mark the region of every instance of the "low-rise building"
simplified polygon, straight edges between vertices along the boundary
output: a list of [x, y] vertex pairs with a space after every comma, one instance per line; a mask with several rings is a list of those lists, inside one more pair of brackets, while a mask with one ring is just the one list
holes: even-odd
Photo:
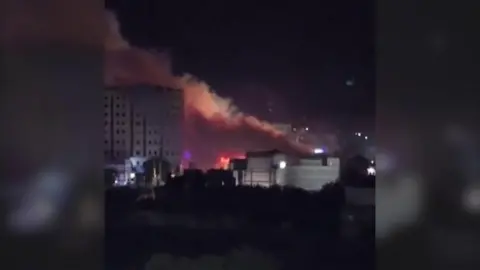
[[308, 190], [319, 190], [326, 184], [337, 180], [339, 176], [340, 164], [339, 158], [322, 154], [317, 154], [306, 156], [294, 156], [288, 155], [277, 150], [269, 151], [247, 152], [246, 157], [243, 161], [238, 159], [232, 160], [230, 164], [230, 169], [234, 171], [234, 176], [238, 185], [255, 185], [267, 187], [274, 185], [296, 187]]

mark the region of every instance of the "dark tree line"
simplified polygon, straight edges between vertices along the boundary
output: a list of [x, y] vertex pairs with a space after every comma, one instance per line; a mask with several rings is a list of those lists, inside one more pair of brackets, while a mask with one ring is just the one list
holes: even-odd
[[[357, 183], [361, 186], [370, 187], [364, 180], [374, 181], [374, 177], [363, 174], [356, 174], [351, 171], [343, 176], [348, 178], [325, 185], [320, 191], [310, 192], [298, 188], [273, 186], [269, 188], [233, 185], [231, 176], [228, 172], [212, 171], [204, 174], [200, 171], [191, 171], [182, 177], [170, 179], [165, 186], [154, 189], [155, 199], [138, 201], [138, 190], [130, 188], [114, 188], [106, 191], [106, 230], [107, 262], [117, 270], [129, 267], [141, 269], [153, 254], [161, 253], [176, 256], [193, 258], [207, 254], [216, 254], [220, 256], [240, 246], [246, 245], [273, 253], [283, 266], [282, 269], [334, 269], [349, 269], [353, 267], [360, 269], [369, 269], [373, 267], [374, 249], [373, 244], [366, 245], [365, 241], [345, 244], [339, 237], [342, 210], [345, 204], [344, 184]], [[249, 225], [233, 231], [226, 228], [202, 228], [175, 226], [152, 227], [138, 222], [125, 225], [125, 221], [139, 213], [164, 213], [164, 217], [180, 215], [204, 219], [221, 219], [228, 215], [238, 220], [244, 220]]]

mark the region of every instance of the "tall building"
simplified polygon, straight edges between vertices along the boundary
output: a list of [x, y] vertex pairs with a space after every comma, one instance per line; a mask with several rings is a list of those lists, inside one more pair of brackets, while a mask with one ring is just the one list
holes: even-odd
[[183, 134], [182, 130], [184, 113], [183, 108], [183, 92], [175, 89], [144, 85], [135, 86], [106, 88], [104, 98], [104, 120], [105, 124], [104, 153], [107, 162], [121, 162], [131, 157], [161, 157], [167, 160], [174, 166], [180, 165], [183, 145]]

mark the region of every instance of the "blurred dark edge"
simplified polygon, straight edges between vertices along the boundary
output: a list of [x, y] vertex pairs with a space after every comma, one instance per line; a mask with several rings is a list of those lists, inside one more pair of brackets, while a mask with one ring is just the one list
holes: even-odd
[[[0, 139], [0, 198], [1, 206], [0, 269], [103, 269], [104, 240], [103, 223], [103, 156], [101, 152], [103, 128], [102, 120], [98, 118], [103, 109], [103, 31], [105, 22], [103, 15], [104, 2], [94, 0], [46, 0], [41, 2], [5, 0], [0, 5], [0, 119], [2, 135]], [[8, 217], [15, 210], [14, 206], [27, 196], [20, 195], [27, 191], [35, 198], [48, 199], [59, 212], [48, 227], [31, 233], [15, 233], [15, 228], [8, 224]], [[49, 168], [64, 175], [53, 185], [63, 187], [61, 191], [48, 192], [33, 188], [39, 182], [34, 175]]]
[[[384, 216], [386, 212], [379, 211], [381, 205], [390, 213], [406, 207], [407, 199], [395, 198], [394, 182], [404, 174], [416, 174], [421, 177], [422, 199], [425, 206], [416, 222], [404, 227], [381, 242], [377, 242], [377, 269], [480, 269], [480, 221], [479, 216], [468, 214], [460, 204], [461, 192], [467, 188], [468, 183], [478, 184], [479, 178], [469, 176], [467, 170], [478, 168], [479, 125], [480, 101], [478, 76], [480, 68], [478, 30], [478, 1], [395, 1], [378, 1], [376, 64], [377, 74], [377, 137], [379, 151], [390, 151], [397, 159], [395, 171], [388, 174], [377, 172], [376, 203], [377, 234], [382, 222], [392, 222], [393, 218]], [[462, 151], [459, 147], [450, 145], [443, 138], [447, 129], [454, 127], [460, 129], [472, 138], [472, 144]]]

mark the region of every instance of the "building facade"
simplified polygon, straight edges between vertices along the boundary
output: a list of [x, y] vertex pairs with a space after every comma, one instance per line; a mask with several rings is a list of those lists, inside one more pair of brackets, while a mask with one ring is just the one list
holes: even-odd
[[246, 159], [241, 163], [239, 159], [231, 163], [230, 169], [234, 171], [234, 176], [237, 180], [237, 185], [247, 185], [268, 187], [274, 185], [295, 187], [311, 191], [320, 190], [324, 185], [338, 180], [340, 175], [340, 161], [338, 157], [324, 155], [296, 156], [290, 156], [275, 150], [270, 151], [252, 152], [247, 152]]
[[184, 116], [182, 91], [170, 88], [150, 86], [133, 86], [128, 87], [114, 87], [106, 89], [104, 96], [104, 155], [107, 163], [122, 162], [131, 157], [161, 157], [169, 162], [174, 166], [180, 166], [183, 143], [183, 120]]
[[281, 185], [284, 181], [284, 175], [283, 170], [285, 169], [287, 156], [284, 154], [276, 150], [269, 151], [247, 152], [246, 157], [246, 169], [244, 175], [242, 176], [242, 180], [241, 184], [244, 185], [259, 186], [268, 187], [274, 185]]
[[285, 185], [293, 186], [312, 191], [319, 190], [326, 184], [339, 180], [340, 172], [340, 158], [321, 154], [319, 155], [314, 155], [306, 157], [299, 157], [291, 158], [285, 171], [284, 182]]

